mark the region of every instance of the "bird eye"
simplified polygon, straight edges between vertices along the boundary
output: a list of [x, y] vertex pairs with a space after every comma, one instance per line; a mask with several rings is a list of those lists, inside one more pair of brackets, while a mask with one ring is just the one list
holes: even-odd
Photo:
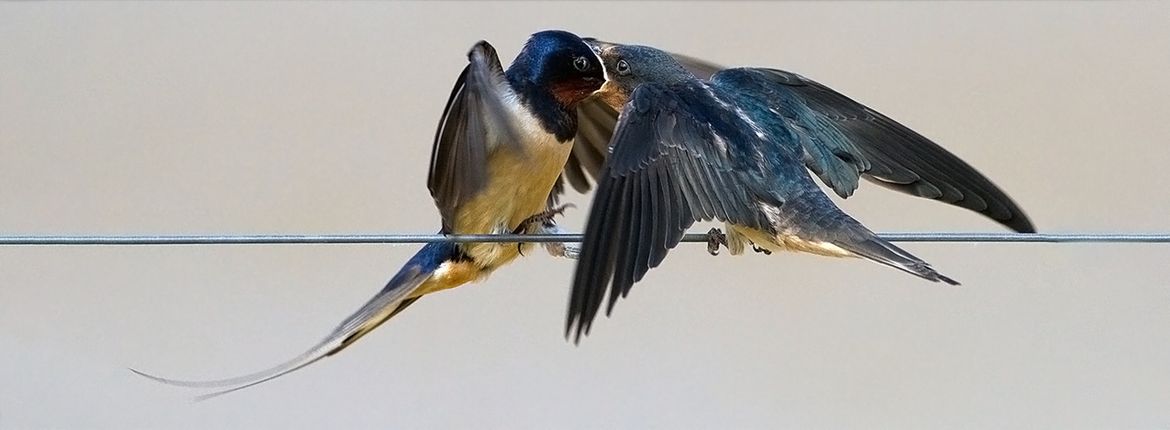
[[631, 71], [628, 63], [624, 60], [619, 60], [616, 65], [616, 72], [620, 75], [624, 76], [629, 75]]
[[573, 66], [579, 71], [583, 72], [587, 70], [589, 66], [588, 60], [583, 56], [579, 56], [574, 59]]

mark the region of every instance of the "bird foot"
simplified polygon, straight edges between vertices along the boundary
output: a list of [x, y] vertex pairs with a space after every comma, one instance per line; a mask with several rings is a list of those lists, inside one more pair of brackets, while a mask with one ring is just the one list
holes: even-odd
[[[555, 217], [564, 213], [566, 209], [576, 207], [571, 203], [566, 203], [529, 217], [523, 221], [513, 230], [512, 234], [553, 233], [559, 231], [553, 221]], [[570, 246], [562, 243], [554, 243], [544, 245], [553, 256], [561, 256], [573, 259], [579, 254], [579, 247]], [[518, 252], [523, 256], [523, 246], [525, 242], [517, 243]]]
[[708, 231], [707, 251], [713, 256], [719, 255], [720, 246], [727, 246], [727, 241], [726, 236], [719, 228], [713, 228]]
[[575, 208], [575, 205], [571, 203], [566, 203], [529, 217], [523, 221], [513, 230], [512, 234], [522, 234], [528, 231], [530, 227], [536, 224], [548, 225], [556, 216], [563, 214], [566, 209], [571, 208]]
[[771, 255], [772, 251], [768, 249], [760, 247], [753, 243], [752, 246], [753, 250], [758, 253], [762, 253], [766, 255]]

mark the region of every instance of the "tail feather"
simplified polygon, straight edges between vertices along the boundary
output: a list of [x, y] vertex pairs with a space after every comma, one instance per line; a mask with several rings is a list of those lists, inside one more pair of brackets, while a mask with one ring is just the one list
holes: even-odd
[[779, 221], [778, 230], [787, 231], [807, 241], [813, 242], [830, 243], [856, 256], [880, 263], [934, 282], [942, 282], [952, 285], [959, 285], [958, 281], [938, 273], [927, 263], [904, 250], [879, 237], [858, 221], [842, 211], [823, 193], [818, 191], [789, 198], [778, 210], [773, 220]]
[[135, 373], [153, 380], [172, 385], [196, 388], [230, 388], [201, 396], [196, 399], [204, 400], [253, 386], [293, 372], [341, 351], [397, 314], [419, 298], [411, 296], [444, 262], [459, 255], [453, 243], [432, 243], [425, 246], [401, 268], [399, 272], [372, 298], [356, 312], [347, 318], [319, 343], [296, 357], [274, 367], [242, 376], [217, 380], [198, 381], [172, 379], [156, 376], [134, 369], [129, 369]]
[[895, 268], [933, 282], [942, 282], [952, 285], [961, 285], [957, 281], [939, 273], [926, 262], [914, 256], [908, 252], [876, 236], [872, 232], [868, 232], [868, 237], [860, 240], [848, 240], [835, 242], [836, 245], [853, 253], [860, 257]]

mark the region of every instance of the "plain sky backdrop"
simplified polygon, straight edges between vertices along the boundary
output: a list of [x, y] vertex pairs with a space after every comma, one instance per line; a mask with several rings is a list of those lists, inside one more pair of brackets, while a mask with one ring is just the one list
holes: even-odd
[[[428, 297], [345, 352], [277, 381], [208, 402], [191, 403], [195, 391], [158, 384], [125, 371], [128, 365], [182, 379], [232, 376], [276, 364], [310, 346], [375, 292], [419, 246], [357, 245], [353, 246], [0, 247], [0, 428], [338, 428], [498, 428], [519, 429], [592, 428], [1170, 428], [1170, 247], [1160, 245], [904, 244], [964, 286], [949, 289], [867, 262], [788, 254], [709, 257], [702, 245], [681, 246], [576, 348], [562, 338], [562, 326], [573, 263], [539, 254], [517, 261], [483, 282]], [[8, 3], [0, 4], [0, 234], [432, 233], [439, 221], [424, 181], [434, 127], [470, 45], [486, 38], [509, 63], [528, 34], [551, 27], [620, 42], [648, 44], [732, 65], [766, 65], [802, 73], [904, 122], [978, 167], [1020, 203], [1042, 231], [1170, 231], [1170, 2], [722, 3]], [[842, 206], [876, 231], [1003, 231], [998, 225], [967, 211], [866, 185]], [[564, 225], [579, 230], [588, 202], [578, 198]]]

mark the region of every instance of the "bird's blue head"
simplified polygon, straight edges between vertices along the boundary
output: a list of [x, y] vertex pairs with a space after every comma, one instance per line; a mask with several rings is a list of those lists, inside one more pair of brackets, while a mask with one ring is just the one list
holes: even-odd
[[669, 53], [648, 46], [610, 44], [603, 42], [594, 42], [609, 78], [598, 93], [598, 98], [619, 112], [639, 85], [649, 82], [667, 84], [696, 79], [694, 75], [687, 70]]
[[[599, 59], [592, 49], [579, 37], [569, 32], [557, 30], [548, 30], [533, 34], [527, 41], [521, 51], [505, 73], [509, 82], [522, 98], [537, 99], [545, 98], [555, 102], [561, 109], [574, 109], [575, 105], [601, 87], [605, 80], [604, 71]], [[539, 103], [543, 100], [528, 100]]]

